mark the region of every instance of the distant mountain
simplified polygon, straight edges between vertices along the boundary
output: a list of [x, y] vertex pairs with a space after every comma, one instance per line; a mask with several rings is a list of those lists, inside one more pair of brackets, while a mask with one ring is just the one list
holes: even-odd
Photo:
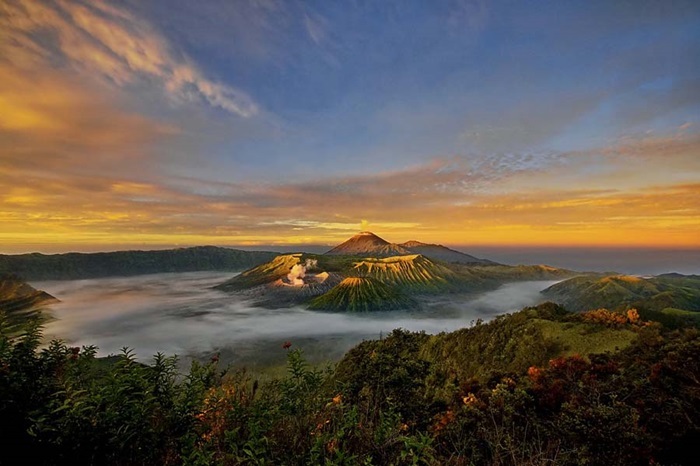
[[313, 299], [309, 303], [309, 308], [315, 310], [361, 312], [410, 309], [416, 307], [417, 303], [412, 299], [399, 291], [394, 287], [371, 277], [348, 277], [326, 293]]
[[446, 247], [438, 244], [428, 244], [413, 240], [397, 245], [415, 254], [420, 254], [431, 259], [453, 263], [470, 264], [488, 264], [495, 265], [496, 263], [485, 259], [481, 259]]
[[542, 291], [547, 298], [564, 305], [568, 310], [581, 311], [599, 308], [617, 309], [627, 307], [638, 307], [654, 311], [662, 311], [669, 308], [691, 311], [700, 311], [700, 277], [696, 275], [666, 274], [654, 277], [646, 278], [625, 275], [591, 276], [582, 276], [569, 279], [554, 285]]
[[363, 231], [325, 253], [327, 255], [342, 255], [372, 257], [389, 257], [419, 254], [430, 259], [453, 263], [470, 264], [496, 265], [497, 263], [465, 254], [438, 244], [428, 244], [413, 240], [400, 244], [390, 243], [372, 232]]
[[359, 233], [324, 254], [331, 255], [347, 255], [377, 257], [385, 257], [401, 255], [410, 255], [410, 251], [398, 245], [390, 243], [371, 232], [365, 231]]
[[226, 271], [243, 270], [273, 259], [277, 254], [272, 252], [244, 251], [235, 249], [209, 246], [147, 251], [121, 251], [101, 253], [74, 253], [47, 255], [37, 253], [17, 255], [0, 255], [0, 273], [14, 273], [28, 280], [63, 280], [93, 278], [112, 276], [129, 276], [145, 274], [172, 272], [211, 271], [217, 270]]

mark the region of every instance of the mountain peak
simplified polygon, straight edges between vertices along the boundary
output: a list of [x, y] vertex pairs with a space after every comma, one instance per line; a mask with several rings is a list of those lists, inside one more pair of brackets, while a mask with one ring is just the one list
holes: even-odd
[[430, 258], [448, 262], [468, 264], [496, 264], [488, 260], [482, 259], [448, 248], [442, 245], [426, 243], [414, 240], [411, 240], [404, 243], [397, 245], [413, 253], [417, 253]]
[[372, 240], [380, 242], [384, 244], [391, 244], [385, 240], [372, 232], [368, 231], [362, 231], [350, 238], [350, 240], [355, 239], [359, 239], [364, 241], [368, 240]]
[[403, 243], [399, 245], [406, 248], [418, 247], [425, 246], [435, 246], [415, 240], [410, 240]]
[[368, 231], [362, 231], [329, 251], [325, 254], [332, 255], [350, 255], [377, 256], [385, 257], [386, 256], [405, 255], [411, 252], [397, 245], [392, 244], [373, 233]]

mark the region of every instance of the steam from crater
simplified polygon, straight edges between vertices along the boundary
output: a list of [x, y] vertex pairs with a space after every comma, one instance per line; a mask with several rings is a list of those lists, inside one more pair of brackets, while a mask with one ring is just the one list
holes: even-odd
[[313, 268], [317, 266], [317, 260], [311, 259], [306, 259], [305, 264], [298, 264], [294, 265], [287, 276], [288, 281], [295, 286], [302, 286], [304, 283], [303, 277], [304, 278], [308, 269]]

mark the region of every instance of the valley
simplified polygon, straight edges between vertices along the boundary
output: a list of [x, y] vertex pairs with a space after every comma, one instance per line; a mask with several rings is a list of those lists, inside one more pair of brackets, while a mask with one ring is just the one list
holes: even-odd
[[479, 319], [487, 321], [497, 316], [542, 301], [538, 291], [552, 285], [552, 281], [521, 282], [476, 295], [437, 295], [424, 301], [422, 311], [417, 309], [355, 313], [310, 311], [299, 305], [274, 309], [257, 305], [249, 296], [229, 294], [212, 288], [228, 275], [218, 272], [191, 272], [71, 281], [55, 281], [37, 282], [36, 286], [49, 291], [62, 301], [51, 306], [52, 319], [45, 326], [45, 338], [62, 338], [74, 346], [97, 344], [101, 356], [117, 354], [124, 345], [134, 349], [140, 359], [147, 359], [158, 351], [181, 356], [181, 368], [187, 368], [191, 360], [207, 361], [213, 354], [221, 353], [221, 363], [258, 369], [283, 364], [286, 357], [280, 346], [285, 340], [304, 350], [312, 362], [319, 363], [337, 360], [349, 349], [363, 340], [380, 338], [396, 328], [437, 333], [462, 328]]
[[[265, 438], [259, 454], [269, 458], [314, 457], [313, 448], [299, 444], [325, 435], [324, 449], [346, 438], [377, 436], [390, 431], [392, 455], [401, 457], [405, 442], [429, 441], [430, 464], [443, 464], [457, 447], [478, 458], [550, 448], [547, 437], [568, 448], [568, 461], [585, 456], [594, 464], [614, 464], [618, 454], [642, 459], [649, 448], [633, 442], [597, 450], [591, 446], [629, 433], [653, 446], [655, 453], [689, 465], [664, 427], [672, 424], [678, 439], [693, 437], [694, 429], [677, 421], [682, 414], [698, 417], [692, 380], [697, 371], [700, 281], [697, 275], [670, 273], [647, 277], [595, 272], [580, 272], [543, 265], [507, 265], [412, 241], [395, 246], [366, 231], [326, 254], [245, 254], [213, 249], [175, 250], [173, 262], [148, 264], [148, 252], [80, 257], [78, 269], [48, 269], [42, 274], [60, 279], [25, 281], [13, 274], [0, 281], [0, 360], [13, 381], [0, 387], [21, 403], [21, 411], [3, 410], [18, 420], [3, 427], [34, 445], [22, 421], [46, 439], [56, 435], [68, 446], [85, 435], [69, 426], [75, 421], [123, 438], [103, 416], [116, 416], [134, 431], [155, 431], [186, 454], [219, 451], [208, 443], [186, 444], [188, 436], [212, 438], [225, 428], [228, 448], [239, 449]], [[586, 427], [585, 435], [572, 436], [571, 419], [579, 425], [605, 420], [607, 434], [600, 436], [598, 427]], [[343, 447], [369, 458], [377, 453], [361, 442]], [[512, 446], [498, 447], [505, 426]], [[657, 405], [664, 405], [663, 427], [657, 425]], [[124, 414], [123, 406], [137, 406], [139, 414]], [[48, 450], [38, 449], [25, 455], [44, 456]], [[95, 278], [83, 277], [90, 270], [101, 270]], [[210, 253], [230, 258], [214, 261]], [[36, 422], [33, 413], [46, 413]], [[24, 268], [36, 277], [42, 273]]]
[[[544, 265], [503, 265], [446, 248], [414, 241], [393, 245], [370, 232], [362, 232], [324, 254], [293, 253], [276, 255], [268, 261], [270, 254], [209, 248], [83, 255], [68, 268], [65, 256], [39, 256], [36, 261], [58, 261], [62, 266], [56, 269], [46, 268], [43, 275], [30, 267], [23, 256], [17, 259], [32, 276], [54, 276], [62, 280], [31, 281], [32, 286], [11, 275], [0, 286], [0, 301], [11, 325], [17, 327], [37, 317], [46, 322], [47, 338], [63, 338], [76, 344], [97, 344], [104, 355], [115, 353], [125, 344], [145, 355], [159, 351], [182, 355], [187, 360], [204, 359], [220, 351], [230, 363], [279, 364], [280, 353], [268, 360], [258, 357], [284, 340], [304, 341], [312, 361], [333, 360], [364, 338], [376, 338], [399, 327], [416, 331], [439, 332], [457, 329], [479, 319], [488, 320], [497, 315], [550, 300], [576, 312], [602, 308], [623, 312], [633, 306], [646, 318], [675, 325], [700, 321], [700, 280], [695, 275], [667, 274], [647, 278], [589, 272], [581, 273]], [[253, 260], [259, 263], [233, 276], [220, 268], [235, 268]], [[66, 280], [71, 274], [80, 277], [96, 268], [107, 277]], [[175, 268], [186, 272], [137, 274], [157, 267], [166, 269]], [[150, 253], [173, 259], [159, 264]], [[125, 277], [111, 276], [129, 270]]]

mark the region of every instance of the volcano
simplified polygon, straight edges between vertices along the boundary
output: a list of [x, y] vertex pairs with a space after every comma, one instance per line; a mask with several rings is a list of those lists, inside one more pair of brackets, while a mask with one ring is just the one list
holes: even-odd
[[393, 287], [373, 278], [367, 277], [348, 277], [327, 293], [310, 301], [309, 308], [313, 310], [338, 311], [361, 312], [397, 310], [411, 309], [417, 306], [416, 302]]
[[346, 255], [355, 256], [386, 257], [408, 255], [412, 254], [412, 252], [398, 245], [390, 243], [371, 232], [365, 231], [357, 234], [324, 254], [329, 255]]
[[365, 231], [357, 234], [324, 254], [329, 255], [341, 255], [371, 257], [388, 257], [414, 255], [419, 254], [430, 259], [453, 263], [473, 265], [499, 265], [495, 262], [478, 258], [446, 247], [438, 244], [428, 244], [413, 240], [400, 244], [391, 243], [371, 232]]
[[497, 265], [497, 263], [486, 259], [481, 259], [449, 248], [438, 244], [429, 244], [413, 240], [397, 245], [400, 247], [408, 250], [415, 254], [419, 254], [434, 260], [439, 260], [452, 263], [468, 264]]

